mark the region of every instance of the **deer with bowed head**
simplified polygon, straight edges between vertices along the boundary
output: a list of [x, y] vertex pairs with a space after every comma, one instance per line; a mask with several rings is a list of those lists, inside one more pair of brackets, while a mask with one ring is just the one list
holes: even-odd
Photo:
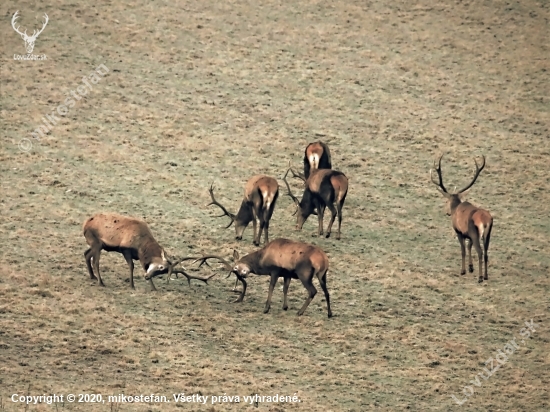
[[[476, 181], [479, 175], [485, 166], [485, 157], [482, 156], [483, 160], [480, 167], [474, 158], [476, 168], [473, 179], [467, 186], [455, 193], [449, 193], [445, 187], [443, 181], [441, 167], [441, 162], [443, 155], [439, 158], [437, 165], [434, 161], [434, 168], [438, 175], [438, 181], [435, 181], [430, 168], [430, 173], [431, 181], [435, 184], [440, 192], [447, 199], [445, 209], [447, 215], [451, 216], [452, 224], [461, 246], [462, 260], [461, 276], [466, 273], [465, 266], [465, 240], [468, 239], [469, 267], [470, 274], [474, 271], [471, 250], [473, 245], [478, 255], [479, 263], [479, 283], [488, 280], [487, 266], [488, 268], [488, 251], [493, 221], [491, 214], [486, 210], [477, 207], [462, 199], [466, 191], [471, 188]], [[484, 276], [482, 269], [482, 258], [484, 261], [485, 271]], [[480, 242], [483, 238], [483, 251]]]
[[341, 234], [342, 210], [347, 195], [348, 187], [348, 180], [344, 173], [330, 169], [313, 169], [305, 183], [305, 188], [301, 201], [291, 191], [287, 178], [289, 171], [296, 177], [299, 175], [290, 167], [286, 173], [283, 179], [287, 187], [288, 192], [288, 196], [292, 198], [296, 205], [297, 224], [296, 227], [300, 231], [308, 217], [312, 214], [318, 215], [318, 235], [323, 236], [323, 215], [327, 206], [332, 214], [326, 233], [326, 238], [330, 238], [332, 226], [337, 216], [338, 218], [338, 231], [336, 237], [339, 241]]
[[236, 215], [230, 212], [220, 203], [215, 199], [213, 185], [209, 188], [209, 193], [211, 197], [211, 201], [208, 205], [213, 205], [217, 206], [222, 210], [223, 214], [217, 217], [228, 216], [231, 220], [226, 228], [229, 228], [235, 222], [236, 239], [241, 241], [244, 230], [252, 220], [253, 225], [254, 235], [253, 244], [259, 247], [262, 233], [265, 233], [264, 242], [269, 244], [269, 225], [278, 197], [278, 190], [279, 186], [277, 180], [269, 176], [263, 175], [255, 175], [248, 180], [245, 186], [244, 195], [241, 205]]
[[183, 270], [175, 267], [184, 260], [196, 259], [189, 257], [179, 259], [169, 258], [163, 249], [154, 238], [146, 222], [138, 219], [113, 213], [98, 213], [86, 220], [83, 225], [83, 234], [89, 247], [84, 253], [87, 268], [91, 279], [97, 279], [100, 286], [105, 286], [100, 275], [99, 265], [100, 255], [102, 250], [121, 253], [126, 260], [130, 271], [130, 287], [134, 289], [133, 271], [134, 267], [133, 260], [139, 260], [145, 272], [145, 279], [149, 281], [152, 290], [156, 290], [151, 278], [168, 273], [167, 282], [173, 274], [182, 274], [187, 277], [189, 283], [191, 279], [201, 280], [206, 283], [212, 276], [205, 278], [190, 275]]
[[235, 274], [237, 278], [243, 284], [243, 289], [235, 302], [242, 302], [246, 292], [247, 286], [246, 278], [249, 274], [270, 275], [270, 282], [268, 296], [263, 313], [269, 313], [272, 295], [279, 276], [284, 278], [283, 292], [284, 296], [283, 310], [288, 310], [287, 295], [291, 279], [299, 279], [308, 292], [308, 296], [298, 313], [299, 316], [303, 314], [315, 296], [317, 291], [313, 284], [313, 279], [317, 278], [324, 293], [327, 305], [328, 317], [332, 317], [329, 293], [326, 286], [326, 277], [329, 267], [328, 257], [323, 250], [313, 245], [281, 238], [277, 238], [258, 250], [240, 258], [238, 252], [234, 251], [234, 261], [232, 265], [222, 257], [215, 255], [206, 255], [196, 260], [201, 261], [200, 266], [210, 259], [218, 259], [229, 272]]

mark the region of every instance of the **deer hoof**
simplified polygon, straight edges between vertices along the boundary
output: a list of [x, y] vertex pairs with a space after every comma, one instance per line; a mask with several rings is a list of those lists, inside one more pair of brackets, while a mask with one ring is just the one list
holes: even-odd
[[485, 275], [484, 280], [488, 280], [488, 277], [486, 276]]
[[460, 275], [465, 275], [466, 273], [466, 271], [465, 270], [461, 270]]
[[268, 307], [265, 308], [263, 313], [266, 314], [269, 312], [270, 308]]
[[470, 264], [469, 267], [469, 272], [472, 273], [474, 272], [474, 268], [472, 264]]
[[260, 246], [260, 243], [255, 241], [252, 243], [256, 246]]
[[286, 311], [288, 310], [288, 306], [283, 306], [283, 310]]
[[325, 237], [328, 238], [330, 237], [331, 233], [329, 232], [327, 233], [326, 233]]
[[481, 277], [479, 277], [478, 282], [478, 283], [482, 283], [483, 282], [483, 278]]

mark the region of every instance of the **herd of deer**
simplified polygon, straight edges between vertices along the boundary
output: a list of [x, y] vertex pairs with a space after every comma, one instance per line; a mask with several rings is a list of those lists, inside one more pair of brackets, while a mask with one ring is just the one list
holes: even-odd
[[[238, 252], [234, 251], [234, 264], [217, 255], [210, 255], [177, 259], [166, 255], [165, 251], [154, 238], [147, 224], [142, 220], [113, 213], [99, 213], [87, 219], [83, 226], [83, 233], [89, 247], [84, 254], [90, 278], [97, 279], [100, 285], [104, 286], [99, 269], [100, 254], [102, 250], [119, 252], [126, 258], [130, 271], [130, 286], [134, 288], [133, 274], [134, 260], [139, 260], [145, 272], [145, 279], [149, 281], [152, 290], [156, 290], [152, 279], [157, 276], [167, 274], [167, 282], [173, 275], [183, 274], [188, 280], [195, 279], [206, 282], [217, 273], [205, 277], [195, 276], [176, 266], [185, 261], [200, 262], [199, 267], [211, 259], [218, 259], [229, 273], [236, 275], [235, 291], [238, 281], [242, 282], [242, 290], [235, 302], [242, 302], [247, 288], [246, 278], [249, 274], [270, 275], [270, 285], [264, 313], [269, 312], [273, 290], [279, 278], [283, 277], [284, 310], [288, 309], [287, 294], [291, 279], [299, 279], [308, 291], [308, 297], [297, 315], [302, 315], [316, 294], [312, 279], [317, 278], [323, 290], [327, 302], [328, 318], [332, 316], [329, 293], [326, 286], [326, 277], [329, 266], [328, 257], [322, 249], [314, 245], [281, 238], [269, 242], [269, 225], [279, 194], [279, 184], [275, 178], [263, 175], [255, 175], [246, 183], [244, 197], [237, 215], [231, 213], [215, 199], [213, 184], [209, 190], [212, 205], [218, 206], [224, 213], [219, 217], [228, 216], [231, 220], [227, 228], [235, 223], [236, 239], [241, 240], [244, 230], [252, 220], [254, 231], [254, 245], [259, 246], [263, 231], [265, 247], [240, 258]], [[332, 169], [331, 156], [328, 146], [322, 142], [313, 142], [306, 147], [304, 157], [304, 173], [298, 173], [290, 167], [283, 178], [290, 198], [296, 203], [297, 229], [301, 230], [304, 223], [311, 214], [318, 215], [318, 235], [323, 235], [323, 216], [327, 206], [332, 214], [325, 237], [330, 237], [333, 223], [338, 216], [338, 240], [341, 232], [342, 211], [348, 188], [348, 180], [343, 173]], [[446, 212], [450, 217], [462, 249], [462, 266], [461, 275], [465, 275], [465, 240], [469, 238], [469, 271], [474, 272], [470, 248], [475, 247], [479, 258], [479, 282], [487, 279], [488, 249], [493, 220], [489, 212], [461, 200], [465, 192], [474, 184], [485, 165], [485, 156], [480, 167], [475, 160], [476, 168], [473, 180], [463, 189], [455, 193], [449, 193], [443, 183], [441, 168], [442, 155], [434, 165], [439, 181], [434, 180], [430, 169], [431, 180], [447, 199]], [[290, 171], [294, 177], [304, 180], [305, 187], [301, 200], [292, 194], [287, 178]], [[485, 263], [485, 271], [482, 277], [482, 257]], [[484, 252], [480, 247], [483, 238]]]

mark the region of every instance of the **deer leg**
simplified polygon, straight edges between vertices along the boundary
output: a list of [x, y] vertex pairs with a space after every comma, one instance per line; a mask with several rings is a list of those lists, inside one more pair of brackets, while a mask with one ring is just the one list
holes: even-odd
[[460, 243], [461, 248], [462, 262], [462, 266], [460, 274], [464, 276], [466, 272], [465, 267], [465, 257], [466, 253], [465, 246], [465, 239], [463, 235], [457, 232], [457, 236]]
[[472, 256], [471, 252], [473, 243], [472, 243], [471, 239], [468, 243], [469, 264], [468, 271], [469, 269], [469, 273], [473, 273], [474, 270], [473, 265]]
[[478, 281], [479, 283], [483, 282], [482, 261], [483, 254], [479, 240], [479, 238], [478, 237], [475, 241], [474, 246], [478, 255], [479, 265], [479, 276]]
[[254, 239], [252, 243], [254, 243], [254, 246], [258, 246], [260, 244], [257, 239], [258, 237], [257, 231], [258, 229], [258, 224], [256, 216], [256, 214], [254, 214], [254, 218], [252, 219], [252, 223], [254, 227]]
[[122, 253], [129, 267], [130, 273], [130, 285], [132, 289], [135, 289], [134, 284], [133, 276], [134, 266], [133, 260], [130, 252], [126, 251]]
[[331, 234], [331, 229], [337, 215], [337, 211], [333, 204], [327, 206], [330, 209], [331, 213], [331, 219], [328, 226], [326, 236], [326, 238], [329, 238]]
[[325, 298], [327, 303], [328, 317], [331, 318], [332, 314], [330, 306], [330, 300], [329, 293], [326, 286], [326, 273], [328, 272], [324, 272], [323, 276], [318, 277], [321, 287], [325, 295]]
[[105, 286], [100, 275], [99, 267], [99, 263], [101, 251], [101, 249], [97, 249], [92, 251], [93, 268], [96, 275], [98, 279], [98, 284], [101, 286]]
[[93, 272], [91, 260], [93, 255], [92, 250], [90, 247], [89, 249], [84, 252], [84, 255], [87, 267], [90, 277], [90, 279], [97, 279]]
[[325, 205], [318, 201], [315, 201], [315, 205], [318, 212], [318, 225], [319, 223], [318, 231], [318, 235], [321, 236], [323, 235], [323, 217], [325, 209]]
[[270, 309], [271, 300], [272, 298], [272, 294], [278, 279], [278, 274], [272, 272], [271, 276], [267, 301], [266, 302], [264, 310], [264, 313], [268, 313]]
[[243, 286], [243, 289], [240, 295], [234, 302], [235, 303], [242, 302], [247, 288], [247, 284], [245, 280], [241, 276], [237, 275], [238, 280], [240, 280]]
[[342, 205], [340, 202], [338, 205], [337, 203], [338, 221], [338, 229], [337, 240], [340, 240], [341, 236], [341, 232], [342, 214]]
[[271, 216], [270, 213], [269, 209], [268, 209], [263, 212], [264, 231], [264, 244], [270, 243], [269, 242], [269, 233], [268, 235], [269, 229], [269, 225]]
[[285, 312], [288, 308], [287, 299], [287, 295], [290, 283], [292, 278], [290, 277], [285, 277], [284, 280], [284, 285], [283, 289], [284, 297], [283, 310], [285, 310]]
[[[262, 217], [259, 222], [259, 229], [257, 242], [257, 246], [259, 246], [261, 242], [261, 238], [263, 231], [264, 233], [266, 223], [264, 219]], [[265, 238], [264, 236], [264, 242], [265, 240], [266, 236]]]
[[313, 269], [306, 271], [302, 271], [301, 273], [297, 273], [298, 277], [302, 282], [302, 283], [307, 290], [309, 295], [302, 307], [298, 312], [298, 316], [303, 315], [308, 306], [315, 296], [317, 291], [312, 282], [313, 275]]
[[484, 235], [484, 257], [485, 271], [484, 280], [488, 280], [488, 251], [490, 239], [490, 232]]

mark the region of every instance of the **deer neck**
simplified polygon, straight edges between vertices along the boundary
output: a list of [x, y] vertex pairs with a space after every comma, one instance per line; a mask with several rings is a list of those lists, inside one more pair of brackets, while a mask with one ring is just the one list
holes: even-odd
[[263, 249], [251, 253], [243, 257], [240, 261], [245, 264], [250, 268], [250, 272], [257, 274], [261, 274], [262, 271], [261, 260], [263, 256]]
[[450, 204], [451, 216], [454, 215], [459, 205], [462, 204], [462, 201], [458, 195], [452, 195], [451, 199], [450, 200]]
[[163, 250], [157, 242], [153, 240], [149, 240], [141, 244], [138, 250], [138, 257], [144, 269], [150, 264], [152, 263], [153, 258], [157, 257], [161, 259]]
[[306, 218], [313, 213], [314, 207], [313, 198], [313, 194], [309, 188], [306, 188], [303, 194], [302, 198], [300, 202], [300, 210], [303, 216]]
[[245, 199], [242, 202], [238, 212], [237, 211], [236, 220], [237, 224], [238, 224], [245, 227], [251, 222], [254, 217], [253, 214], [253, 208], [252, 204]]

